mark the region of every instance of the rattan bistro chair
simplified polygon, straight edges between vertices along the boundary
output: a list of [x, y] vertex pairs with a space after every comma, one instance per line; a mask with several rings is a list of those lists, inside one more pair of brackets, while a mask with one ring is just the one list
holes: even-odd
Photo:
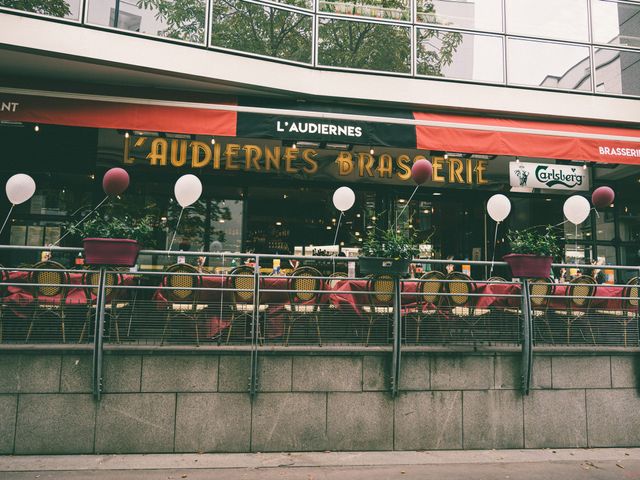
[[[548, 309], [551, 298], [555, 291], [555, 284], [551, 278], [535, 278], [530, 280], [529, 287], [531, 298], [531, 304], [534, 326], [534, 331], [538, 334], [536, 340], [540, 343], [545, 341], [548, 334], [548, 339], [552, 344], [554, 343], [553, 332], [550, 321]], [[543, 326], [545, 327], [546, 333], [543, 330]]]
[[436, 271], [429, 271], [422, 276], [418, 285], [417, 292], [416, 307], [415, 311], [405, 317], [405, 334], [407, 342], [411, 342], [420, 343], [420, 339], [422, 324], [425, 320], [435, 323], [440, 312], [439, 308], [442, 297], [440, 294], [443, 288], [443, 281], [446, 277], [442, 272]]
[[[4, 312], [6, 304], [5, 303], [5, 297], [7, 294], [7, 286], [0, 286], [0, 344], [3, 340], [3, 327], [5, 312]], [[4, 266], [0, 265], [0, 282], [5, 283], [9, 281], [9, 276], [8, 271], [4, 270]]]
[[48, 316], [57, 318], [60, 324], [62, 342], [66, 344], [65, 321], [65, 304], [68, 291], [69, 276], [64, 266], [57, 262], [51, 261], [44, 261], [35, 264], [33, 267], [34, 271], [30, 272], [29, 279], [29, 283], [37, 285], [32, 288], [34, 300], [34, 305], [33, 314], [30, 322], [25, 340], [25, 344], [30, 340], [33, 330], [35, 324], [41, 322], [43, 317]]
[[363, 305], [362, 309], [368, 317], [368, 328], [365, 342], [365, 346], [368, 346], [371, 338], [371, 333], [375, 323], [382, 322], [381, 343], [388, 343], [390, 336], [390, 331], [393, 315], [394, 278], [388, 275], [372, 275], [367, 281], [367, 288], [369, 300], [369, 305]]
[[572, 342], [571, 333], [572, 325], [580, 320], [584, 320], [589, 331], [592, 340], [595, 345], [596, 342], [595, 335], [592, 328], [589, 317], [591, 300], [596, 290], [596, 282], [592, 277], [584, 275], [572, 279], [569, 286], [566, 291], [567, 300], [566, 304], [568, 308], [561, 310], [556, 310], [555, 313], [565, 323], [566, 329], [566, 341], [568, 345]]
[[161, 345], [163, 345], [170, 325], [175, 319], [180, 319], [192, 324], [195, 332], [196, 343], [199, 347], [200, 338], [199, 329], [200, 313], [209, 306], [206, 304], [202, 304], [198, 302], [199, 290], [202, 284], [202, 278], [197, 269], [189, 264], [181, 263], [169, 266], [166, 270], [166, 274], [163, 278], [162, 283], [164, 287], [163, 292], [167, 300], [166, 317], [161, 339]]
[[[229, 327], [227, 333], [226, 343], [238, 341], [243, 343], [251, 338], [251, 322], [253, 318], [254, 304], [255, 272], [253, 267], [245, 266], [240, 266], [232, 269], [228, 276], [228, 280], [232, 289], [231, 318]], [[259, 303], [258, 308], [257, 329], [259, 338], [263, 338], [260, 317], [267, 311], [268, 305]], [[259, 282], [263, 282], [261, 276]]]
[[[105, 302], [104, 306], [105, 312], [109, 317], [110, 324], [115, 330], [117, 343], [120, 343], [120, 335], [118, 321], [119, 312], [130, 304], [125, 301], [119, 301], [116, 299], [118, 290], [112, 287], [122, 284], [122, 275], [118, 273], [114, 273], [110, 272], [105, 275]], [[88, 305], [86, 318], [83, 324], [79, 338], [78, 343], [82, 343], [85, 333], [92, 323], [96, 313], [98, 292], [98, 285], [100, 276], [100, 272], [87, 272], [83, 274], [82, 283], [85, 287], [85, 293]], [[95, 285], [97, 286], [91, 287], [87, 285]]]
[[288, 314], [284, 345], [287, 346], [289, 342], [291, 332], [296, 323], [301, 323], [309, 320], [313, 320], [315, 324], [318, 344], [322, 345], [321, 335], [319, 322], [320, 306], [317, 302], [321, 294], [320, 292], [323, 288], [322, 273], [313, 267], [299, 267], [292, 272], [288, 281], [288, 287], [290, 302], [284, 306]]
[[[623, 290], [622, 297], [622, 308], [614, 310], [596, 310], [596, 313], [602, 316], [607, 321], [614, 319], [623, 329], [623, 346], [628, 347], [628, 331], [629, 325], [635, 322], [635, 331], [638, 332], [638, 324], [637, 326], [639, 301], [638, 297], [639, 289], [639, 277], [634, 277], [629, 280]], [[637, 334], [635, 338], [634, 347], [638, 344]]]

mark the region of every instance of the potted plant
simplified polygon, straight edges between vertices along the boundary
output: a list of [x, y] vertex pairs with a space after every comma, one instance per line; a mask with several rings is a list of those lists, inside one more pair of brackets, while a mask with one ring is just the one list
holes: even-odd
[[550, 277], [552, 258], [560, 254], [560, 249], [557, 235], [553, 232], [553, 227], [547, 226], [542, 232], [537, 227], [521, 230], [513, 230], [508, 233], [507, 237], [511, 246], [511, 253], [503, 257], [503, 260], [508, 263], [511, 269], [513, 277], [524, 278], [545, 278]]
[[379, 274], [404, 275], [408, 273], [410, 263], [413, 258], [419, 254], [419, 248], [413, 235], [393, 228], [381, 229], [374, 227], [369, 232], [363, 244], [362, 255], [359, 259], [360, 272], [363, 274]]
[[114, 216], [97, 213], [79, 225], [69, 228], [73, 233], [82, 238], [85, 256], [85, 263], [93, 265], [106, 265], [129, 266], [135, 265], [141, 245], [151, 239], [153, 232], [153, 218], [150, 214], [136, 218], [125, 214], [120, 218]]

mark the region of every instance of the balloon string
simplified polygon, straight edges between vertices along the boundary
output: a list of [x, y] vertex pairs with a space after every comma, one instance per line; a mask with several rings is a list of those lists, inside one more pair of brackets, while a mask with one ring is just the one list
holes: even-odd
[[495, 257], [495, 253], [497, 241], [497, 234], [500, 221], [496, 222], [494, 238], [493, 251], [491, 263], [490, 273], [489, 278], [491, 278], [493, 273]]
[[[183, 207], [179, 215], [178, 221], [177, 221], [173, 236], [169, 246], [168, 251], [171, 251], [172, 246], [174, 242], [177, 232], [181, 219], [182, 215], [184, 211], [184, 207]], [[169, 256], [169, 255], [170, 254], [166, 255]]]
[[83, 222], [90, 216], [101, 206], [109, 199], [109, 196], [107, 196], [90, 212], [78, 222], [70, 228], [67, 231], [67, 232], [63, 235], [54, 243], [50, 246], [55, 246], [59, 244], [62, 239], [63, 239], [69, 234], [78, 226]]
[[12, 204], [10, 209], [1, 228], [0, 229], [0, 234], [2, 233], [9, 219], [15, 204]]
[[345, 212], [341, 211], [338, 221], [336, 229], [336, 233], [335, 233], [333, 245], [336, 245], [338, 233], [340, 225], [341, 220], [344, 213]]
[[409, 205], [410, 202], [417, 191], [420, 185], [417, 185], [414, 190], [406, 204], [400, 212], [396, 217], [395, 222], [395, 230], [397, 230], [398, 219], [400, 218], [406, 209]]

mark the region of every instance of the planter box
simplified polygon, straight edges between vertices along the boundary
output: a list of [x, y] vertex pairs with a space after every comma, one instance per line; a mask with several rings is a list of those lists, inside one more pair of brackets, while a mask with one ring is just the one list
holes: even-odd
[[82, 240], [85, 253], [85, 263], [91, 265], [134, 266], [136, 262], [140, 248], [138, 241], [127, 239], [97, 238], [86, 238]]
[[528, 254], [508, 254], [503, 257], [503, 260], [509, 264], [513, 277], [524, 278], [546, 278], [550, 277], [552, 260], [554, 259], [550, 256], [540, 256]]
[[360, 257], [359, 260], [360, 273], [364, 275], [373, 274], [384, 274], [400, 276], [407, 274], [411, 260], [396, 259], [377, 257]]

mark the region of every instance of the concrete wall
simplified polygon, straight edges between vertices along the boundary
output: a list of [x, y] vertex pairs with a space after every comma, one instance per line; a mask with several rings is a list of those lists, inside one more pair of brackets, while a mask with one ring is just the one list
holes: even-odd
[[158, 452], [219, 452], [339, 450], [393, 450], [640, 446], [640, 398], [636, 390], [638, 368], [632, 355], [535, 356], [533, 391], [526, 397], [518, 391], [519, 356], [506, 354], [404, 354], [401, 391], [394, 401], [388, 394], [389, 355], [371, 354], [336, 355], [268, 354], [260, 356], [260, 391], [252, 403], [248, 394], [249, 358], [245, 355], [193, 354], [175, 355], [111, 353], [105, 356], [105, 394], [98, 404], [91, 397], [91, 355], [80, 354], [0, 353], [0, 454], [127, 453]]

